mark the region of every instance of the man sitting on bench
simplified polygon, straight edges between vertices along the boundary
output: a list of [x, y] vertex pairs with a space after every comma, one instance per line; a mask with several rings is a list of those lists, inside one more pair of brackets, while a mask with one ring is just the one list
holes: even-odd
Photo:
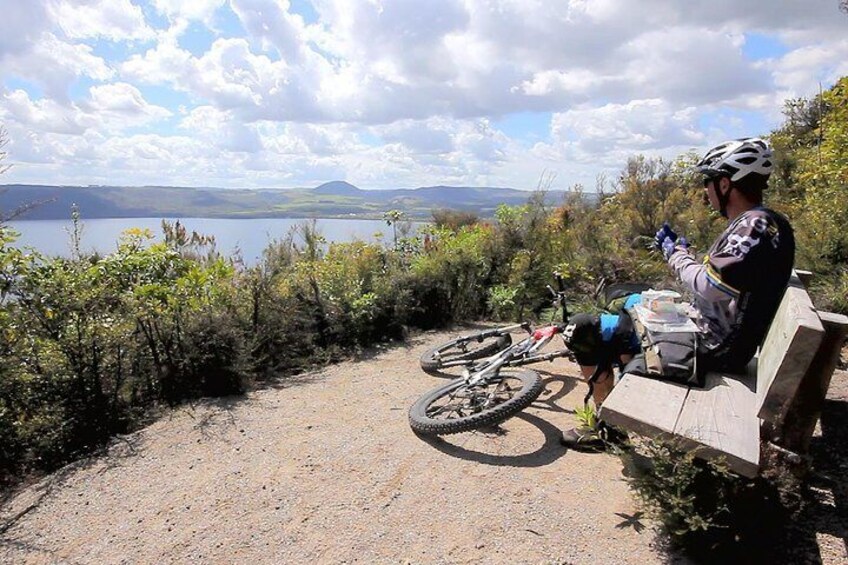
[[[666, 224], [656, 233], [655, 244], [680, 280], [694, 295], [694, 306], [700, 314], [698, 322], [702, 335], [697, 353], [699, 366], [704, 370], [742, 373], [763, 339], [778, 307], [792, 271], [795, 247], [793, 230], [785, 217], [763, 206], [762, 195], [774, 166], [771, 148], [763, 139], [745, 138], [723, 143], [709, 150], [695, 168], [703, 177], [705, 196], [711, 206], [728, 220], [728, 226], [713, 244], [701, 263], [690, 253], [688, 243]], [[639, 349], [630, 334], [632, 325], [623, 312], [617, 320], [582, 314], [573, 317], [564, 334], [585, 378], [593, 377], [592, 395], [597, 408], [613, 388], [612, 364], [618, 363], [623, 367]], [[600, 421], [595, 429], [580, 427], [563, 432], [561, 442], [569, 448], [592, 451], [601, 450], [608, 431]]]

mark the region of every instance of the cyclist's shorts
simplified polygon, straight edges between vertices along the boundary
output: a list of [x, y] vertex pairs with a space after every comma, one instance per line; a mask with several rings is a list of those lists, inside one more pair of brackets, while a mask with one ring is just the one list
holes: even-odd
[[[589, 366], [605, 365], [610, 366], [618, 363], [621, 355], [635, 355], [642, 351], [630, 317], [625, 311], [620, 314], [579, 314], [572, 317], [565, 332], [566, 343], [580, 365]], [[635, 299], [627, 302], [632, 305], [639, 302]]]

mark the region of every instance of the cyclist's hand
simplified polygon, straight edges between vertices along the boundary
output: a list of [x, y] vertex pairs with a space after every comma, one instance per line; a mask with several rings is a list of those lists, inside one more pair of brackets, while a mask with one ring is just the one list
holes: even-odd
[[662, 243], [661, 248], [664, 257], [667, 261], [670, 258], [674, 251], [675, 247], [675, 242], [669, 237], [665, 237]]
[[656, 249], [660, 250], [662, 251], [666, 239], [670, 239], [672, 244], [676, 242], [678, 238], [677, 234], [673, 231], [667, 222], [664, 222], [661, 228], [656, 232], [654, 241]]
[[662, 250], [664, 258], [668, 261], [673, 253], [680, 248], [687, 250], [689, 249], [690, 245], [685, 236], [681, 236], [675, 242], [669, 237], [665, 238], [662, 245]]

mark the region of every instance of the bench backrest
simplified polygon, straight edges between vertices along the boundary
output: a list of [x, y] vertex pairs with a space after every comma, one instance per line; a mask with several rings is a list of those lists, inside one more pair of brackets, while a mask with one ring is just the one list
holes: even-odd
[[803, 377], [811, 363], [824, 337], [825, 331], [811, 300], [797, 276], [793, 275], [768, 331], [759, 355], [757, 366], [757, 405], [758, 415], [761, 419], [776, 423], [782, 421]]

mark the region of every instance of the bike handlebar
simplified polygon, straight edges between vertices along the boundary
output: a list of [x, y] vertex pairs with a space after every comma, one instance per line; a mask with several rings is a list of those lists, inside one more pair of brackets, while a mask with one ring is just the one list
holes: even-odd
[[569, 319], [569, 313], [567, 307], [567, 303], [565, 295], [565, 285], [564, 280], [560, 272], [554, 271], [553, 275], [556, 281], [559, 291], [555, 291], [550, 285], [546, 286], [555, 298], [555, 304], [562, 306], [563, 316], [563, 324], [567, 324]]

